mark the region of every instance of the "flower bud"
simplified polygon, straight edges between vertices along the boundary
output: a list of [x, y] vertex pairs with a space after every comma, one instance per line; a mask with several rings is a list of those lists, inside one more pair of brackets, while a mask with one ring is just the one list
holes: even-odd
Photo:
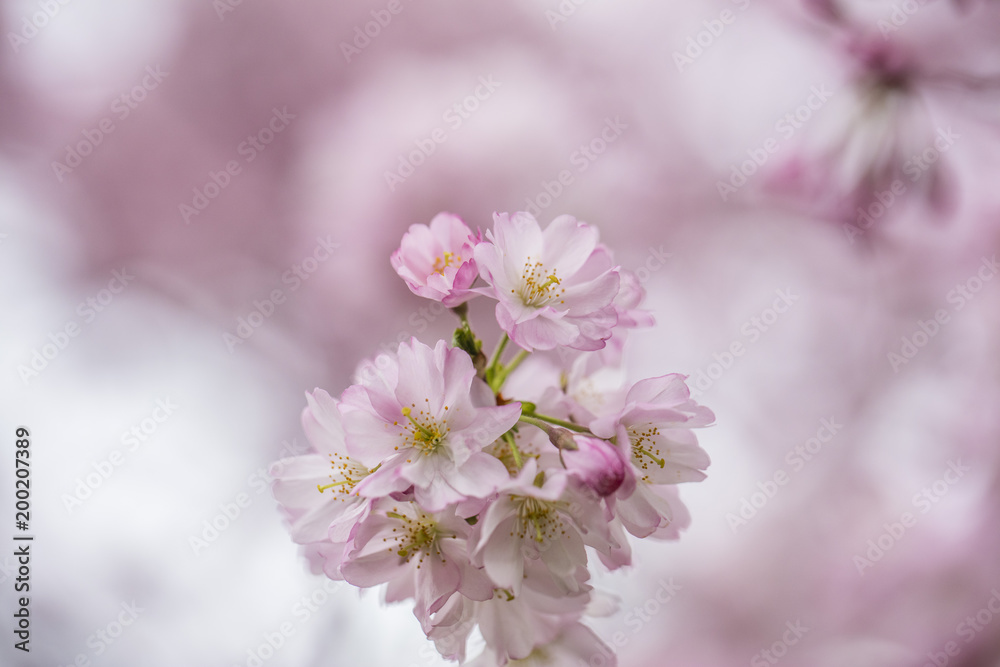
[[577, 435], [574, 439], [578, 448], [574, 450], [563, 450], [562, 454], [565, 465], [570, 474], [587, 486], [600, 496], [605, 497], [615, 492], [623, 484], [626, 473], [626, 461], [618, 448], [604, 440], [592, 437]]

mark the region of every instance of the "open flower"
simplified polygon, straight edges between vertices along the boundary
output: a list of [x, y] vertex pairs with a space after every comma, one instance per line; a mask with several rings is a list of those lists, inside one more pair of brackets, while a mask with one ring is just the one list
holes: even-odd
[[569, 216], [558, 216], [543, 232], [532, 215], [522, 212], [512, 215], [496, 213], [494, 229], [487, 232], [487, 241], [476, 246], [475, 257], [481, 275], [491, 286], [488, 292], [497, 299], [496, 316], [501, 327], [517, 345], [527, 350], [547, 350], [561, 345], [580, 350], [602, 349], [618, 321], [614, 301], [619, 289], [619, 276], [608, 251], [598, 243], [598, 233], [596, 229]]
[[272, 490], [275, 498], [290, 518], [292, 539], [297, 543], [306, 544], [327, 540], [345, 543], [358, 520], [367, 514], [370, 501], [357, 495], [354, 487], [370, 473], [367, 467], [347, 454], [338, 403], [325, 390], [317, 389], [311, 394], [306, 394], [308, 406], [302, 412], [303, 428], [315, 453], [283, 459], [271, 465], [270, 475], [274, 479]]
[[576, 573], [576, 590], [568, 594], [552, 580], [544, 565], [538, 561], [527, 561], [523, 575], [523, 584], [516, 593], [509, 589], [497, 588], [487, 600], [474, 601], [460, 595], [454, 595], [442, 605], [440, 611], [425, 628], [428, 637], [434, 640], [442, 654], [452, 659], [464, 661], [466, 644], [473, 628], [478, 625], [487, 646], [485, 654], [493, 657], [497, 662], [471, 664], [517, 664], [506, 661], [519, 661], [537, 653], [538, 648], [556, 640], [566, 629], [575, 625], [588, 610], [592, 600], [592, 589], [588, 583], [589, 573], [581, 568]]
[[[581, 623], [576, 622], [566, 626], [553, 641], [536, 647], [525, 657], [512, 660], [506, 663], [509, 667], [550, 667], [557, 665], [564, 667], [591, 667], [598, 664], [608, 667], [616, 667], [618, 661], [612, 650], [597, 637], [594, 632]], [[482, 654], [467, 664], [467, 667], [493, 667], [501, 663], [502, 654], [488, 647]]]
[[681, 375], [671, 374], [637, 382], [627, 393], [624, 407], [618, 414], [603, 417], [591, 423], [591, 430], [600, 437], [616, 439], [618, 446], [625, 449], [631, 462], [629, 477], [609, 502], [628, 531], [638, 537], [646, 537], [663, 528], [672, 535], [673, 508], [678, 508], [679, 501], [670, 494], [663, 494], [657, 486], [705, 479], [704, 469], [711, 463], [707, 453], [699, 446], [692, 428], [710, 425], [714, 420], [713, 413], [690, 398], [690, 391]]
[[414, 339], [409, 343], [403, 343], [382, 373], [366, 373], [361, 384], [351, 386], [343, 394], [343, 408], [348, 450], [359, 459], [380, 463], [380, 467], [357, 486], [357, 492], [362, 496], [381, 497], [413, 487], [415, 500], [428, 511], [435, 512], [470, 498], [486, 498], [509, 478], [506, 467], [497, 459], [482, 450], [515, 425], [520, 414], [520, 403], [476, 407], [473, 402], [472, 382], [479, 382], [469, 355], [440, 341], [433, 349]]
[[493, 595], [493, 585], [469, 560], [466, 539], [471, 530], [467, 522], [457, 516], [453, 510], [437, 514], [430, 513], [413, 503], [383, 499], [378, 501], [370, 516], [360, 525], [354, 542], [356, 546], [340, 569], [346, 581], [360, 587], [368, 587], [387, 582], [386, 600], [391, 602], [412, 598], [416, 600], [418, 617], [436, 612], [453, 592], [459, 591], [470, 599], [486, 600]]
[[414, 294], [440, 302], [449, 307], [454, 307], [475, 296], [469, 289], [478, 275], [473, 255], [475, 246], [478, 240], [459, 217], [449, 213], [441, 213], [434, 217], [429, 226], [421, 224], [411, 225], [408, 232], [403, 236], [400, 247], [392, 255], [390, 260], [393, 267]]
[[526, 562], [540, 560], [547, 568], [552, 579], [564, 593], [574, 593], [579, 589], [578, 571], [586, 568], [587, 558], [585, 547], [594, 535], [600, 535], [606, 526], [598, 503], [578, 498], [568, 485], [568, 475], [555, 469], [539, 473], [535, 459], [529, 459], [519, 475], [501, 488], [499, 497], [484, 511], [478, 524], [479, 536], [474, 552], [475, 562], [482, 563], [486, 572], [499, 587], [510, 590], [515, 596], [520, 593]]

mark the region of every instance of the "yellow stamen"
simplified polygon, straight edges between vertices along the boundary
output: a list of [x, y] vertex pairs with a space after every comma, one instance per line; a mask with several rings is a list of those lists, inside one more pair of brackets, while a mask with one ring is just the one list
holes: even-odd
[[[459, 264], [462, 260], [461, 256], [445, 250], [443, 257], [437, 257], [432, 267], [435, 273], [442, 275], [447, 267]], [[453, 259], [456, 263], [453, 264]]]
[[643, 447], [635, 446], [634, 449], [637, 453], [645, 455], [659, 465], [660, 469], [665, 467], [665, 459], [656, 457], [653, 454]]
[[354, 480], [348, 479], [342, 481], [323, 486], [324, 485], [316, 485], [320, 493], [324, 492], [327, 489], [331, 488], [345, 484], [349, 484], [354, 482]]

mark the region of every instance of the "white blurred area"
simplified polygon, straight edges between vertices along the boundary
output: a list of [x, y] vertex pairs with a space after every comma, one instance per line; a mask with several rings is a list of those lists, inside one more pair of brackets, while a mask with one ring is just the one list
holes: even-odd
[[[950, 665], [1000, 666], [1000, 617], [966, 642], [955, 626], [984, 607], [1000, 580], [998, 422], [1000, 281], [989, 281], [959, 309], [949, 296], [997, 252], [997, 107], [989, 85], [927, 103], [929, 124], [954, 127], [961, 137], [938, 163], [954, 205], [935, 209], [912, 191], [858, 238], [801, 192], [770, 189], [782, 179], [763, 169], [726, 202], [716, 187], [818, 83], [846, 91], [857, 82], [839, 37], [794, 2], [528, 2], [482, 5], [402, 1], [403, 10], [347, 63], [342, 48], [385, 2], [247, 1], [220, 2], [0, 2], [0, 385], [0, 442], [22, 424], [32, 431], [32, 653], [12, 651], [7, 610], [14, 606], [7, 556], [0, 556], [0, 604], [6, 620], [0, 665], [72, 665], [79, 655], [104, 667], [382, 665], [441, 665], [406, 606], [381, 607], [377, 590], [360, 595], [346, 584], [328, 592], [288, 537], [262, 473], [271, 461], [306, 444], [299, 423], [304, 391], [320, 386], [339, 395], [357, 362], [413, 334], [428, 342], [450, 335], [453, 321], [428, 314], [392, 272], [387, 259], [406, 227], [447, 209], [486, 229], [494, 210], [520, 210], [569, 169], [572, 179], [538, 217], [569, 213], [596, 225], [625, 268], [646, 267], [647, 304], [659, 325], [633, 334], [626, 358], [631, 380], [672, 372], [718, 374], [698, 399], [716, 412], [718, 425], [699, 434], [713, 461], [707, 481], [681, 489], [693, 524], [678, 543], [637, 543], [635, 568], [596, 579], [620, 598], [620, 611], [593, 624], [618, 649], [622, 667], [747, 664], [781, 638], [787, 623], [802, 622], [810, 630], [780, 658], [783, 665], [890, 667], [923, 664], [951, 640], [961, 647]], [[918, 53], [922, 43], [956, 72], [1000, 72], [997, 8], [972, 1], [963, 11], [942, 0], [917, 14], [894, 35]], [[809, 166], [809, 129], [839, 126], [851, 107], [825, 107], [773, 156]], [[116, 127], [61, 181], [52, 168], [67, 148], [110, 116]], [[186, 222], [178, 209], [233, 159], [241, 169], [199, 215]], [[917, 520], [862, 576], [854, 559], [908, 510]], [[680, 73], [673, 56], [726, 9], [737, 18]], [[279, 108], [296, 117], [251, 163], [238, 149]], [[392, 190], [385, 175], [439, 126], [448, 138]], [[170, 74], [123, 119], [110, 106], [158, 63]], [[894, 369], [887, 357], [942, 308], [949, 318], [913, 357]], [[286, 297], [244, 343], [223, 338], [277, 289]], [[444, 114], [488, 76], [501, 86], [454, 128]], [[800, 470], [788, 463], [788, 453], [815, 436], [827, 418], [843, 426]], [[914, 498], [959, 460], [971, 468], [924, 512]], [[296, 287], [282, 279], [326, 237], [338, 248]], [[729, 518], [780, 470], [789, 477], [743, 526]], [[618, 116], [628, 127], [585, 167], [573, 157]], [[743, 328], [773, 304], [780, 289], [798, 299], [754, 339]], [[60, 10], [16, 51], [8, 37], [45, 4]], [[113, 631], [125, 604], [143, 609], [108, 645], [96, 633]], [[7, 444], [0, 487], [4, 516], [14, 497]], [[669, 603], [649, 603], [664, 579], [682, 586]], [[492, 343], [488, 305], [475, 303], [472, 317]], [[35, 377], [22, 371], [44, 347], [55, 352]], [[79, 505], [66, 501], [89, 478], [100, 483]], [[118, 270], [135, 277], [118, 293], [103, 293]], [[868, 27], [892, 3], [862, 3]], [[945, 19], [957, 22], [952, 37], [934, 30]], [[721, 366], [735, 341], [745, 352]], [[99, 313], [80, 305], [108, 296]]]

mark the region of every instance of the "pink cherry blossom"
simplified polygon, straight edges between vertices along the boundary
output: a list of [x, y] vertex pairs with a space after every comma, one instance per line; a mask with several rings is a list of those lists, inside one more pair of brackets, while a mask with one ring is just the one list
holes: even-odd
[[606, 248], [599, 244], [597, 229], [566, 215], [556, 217], [543, 232], [532, 215], [521, 211], [512, 215], [496, 213], [494, 229], [487, 232], [487, 241], [478, 245], [475, 254], [480, 274], [492, 287], [485, 291], [499, 300], [495, 314], [501, 327], [517, 345], [527, 350], [547, 350], [561, 345], [581, 350], [603, 349], [618, 319], [613, 302], [619, 290], [619, 275]]
[[553, 581], [566, 593], [578, 591], [578, 572], [586, 569], [587, 557], [585, 546], [589, 543], [599, 546], [606, 541], [606, 525], [599, 505], [578, 497], [569, 485], [569, 475], [556, 469], [539, 472], [536, 459], [529, 459], [520, 474], [500, 489], [500, 495], [484, 512], [477, 527], [479, 535], [474, 554], [475, 562], [482, 564], [490, 577], [499, 587], [507, 589], [517, 596], [520, 591], [527, 561], [539, 560], [545, 565]]
[[473, 601], [460, 595], [454, 595], [443, 605], [426, 631], [446, 657], [464, 660], [464, 649], [472, 630], [478, 625], [487, 646], [486, 655], [493, 656], [498, 665], [510, 660], [522, 660], [535, 653], [539, 647], [553, 642], [569, 627], [577, 623], [587, 611], [592, 599], [592, 588], [587, 582], [589, 575], [583, 567], [575, 573], [576, 585], [574, 591], [568, 593], [553, 581], [543, 563], [539, 561], [526, 561], [523, 582], [517, 593], [500, 587], [488, 600]]
[[448, 213], [440, 213], [432, 219], [430, 225], [414, 224], [403, 237], [400, 247], [391, 255], [391, 264], [414, 294], [440, 302], [449, 307], [454, 307], [477, 295], [469, 290], [478, 274], [474, 258], [474, 248], [478, 240], [459, 217]]
[[[556, 665], [563, 667], [591, 667], [598, 664], [610, 667], [618, 665], [617, 657], [610, 648], [595, 635], [593, 631], [581, 623], [573, 623], [563, 628], [553, 641], [536, 647], [527, 656], [516, 660], [517, 667], [552, 667]], [[480, 656], [467, 663], [467, 667], [492, 667], [502, 663], [502, 655], [488, 647]], [[516, 663], [508, 662], [508, 666]]]
[[470, 599], [486, 599], [494, 594], [492, 584], [481, 571], [471, 565], [467, 553], [466, 540], [471, 530], [467, 522], [457, 516], [453, 510], [435, 514], [429, 513], [416, 504], [383, 499], [378, 501], [371, 514], [359, 525], [354, 542], [355, 548], [341, 567], [344, 580], [363, 588], [387, 582], [386, 600], [391, 602], [412, 598], [416, 600], [418, 616], [436, 612], [451, 594], [458, 591]]
[[273, 464], [270, 473], [274, 481], [272, 487], [274, 496], [290, 518], [290, 531], [294, 541], [305, 544], [326, 540], [346, 542], [356, 521], [366, 515], [371, 501], [356, 494], [355, 486], [370, 473], [368, 468], [347, 454], [338, 403], [325, 390], [317, 389], [311, 394], [306, 393], [307, 405], [302, 414], [302, 423], [308, 439], [315, 453], [283, 459]]
[[629, 328], [636, 328], [649, 327], [655, 325], [655, 319], [649, 311], [638, 308], [645, 299], [646, 293], [638, 277], [634, 272], [619, 268], [620, 282], [620, 289], [614, 300], [613, 304], [618, 315], [618, 327]]
[[470, 498], [485, 498], [509, 478], [506, 468], [500, 461], [482, 450], [515, 424], [520, 414], [520, 404], [478, 406], [473, 403], [472, 382], [480, 383], [469, 355], [440, 341], [433, 349], [414, 339], [401, 345], [382, 373], [365, 375], [361, 384], [350, 387], [343, 394], [343, 409], [348, 451], [362, 460], [379, 461], [380, 467], [357, 486], [357, 493], [367, 497], [381, 497], [414, 486], [414, 498], [426, 509], [433, 513]]
[[[412, 338], [393, 353], [361, 365], [354, 384], [336, 401], [320, 389], [308, 396], [302, 422], [316, 453], [281, 461], [275, 467], [275, 495], [289, 516], [293, 539], [303, 545], [312, 570], [363, 588], [383, 584], [386, 603], [410, 601], [422, 629], [443, 656], [463, 662], [471, 634], [477, 627], [487, 646], [472, 665], [616, 663], [612, 650], [580, 621], [610, 606], [590, 585], [590, 551], [611, 571], [633, 563], [629, 535], [675, 539], [690, 519], [676, 492], [676, 482], [702, 480], [708, 460], [691, 429], [712, 423], [714, 415], [693, 401], [682, 376], [670, 375], [638, 382], [625, 392], [619, 366], [627, 329], [652, 324], [651, 315], [638, 309], [644, 294], [637, 277], [614, 266], [610, 251], [599, 244], [596, 230], [566, 215], [555, 219], [544, 232], [529, 214], [495, 215], [496, 228], [469, 254], [474, 239], [461, 221], [443, 214], [426, 226], [413, 226], [392, 261], [414, 292], [453, 306], [474, 293], [495, 296], [497, 323], [505, 333], [488, 359], [464, 307], [453, 347], [442, 339], [432, 348]], [[476, 266], [490, 287], [471, 288]], [[504, 351], [509, 339], [523, 349], [505, 361]]]
[[615, 437], [619, 447], [626, 448], [631, 462], [628, 478], [608, 503], [628, 531], [640, 538], [661, 531], [661, 535], [674, 535], [677, 527], [674, 523], [678, 512], [686, 517], [686, 511], [672, 492], [663, 492], [659, 486], [705, 479], [704, 469], [711, 463], [707, 453], [699, 446], [692, 428], [707, 426], [714, 421], [713, 413], [690, 398], [690, 391], [681, 375], [672, 374], [637, 382], [626, 395], [624, 407], [618, 415], [602, 417], [591, 424], [591, 431], [602, 437]]

